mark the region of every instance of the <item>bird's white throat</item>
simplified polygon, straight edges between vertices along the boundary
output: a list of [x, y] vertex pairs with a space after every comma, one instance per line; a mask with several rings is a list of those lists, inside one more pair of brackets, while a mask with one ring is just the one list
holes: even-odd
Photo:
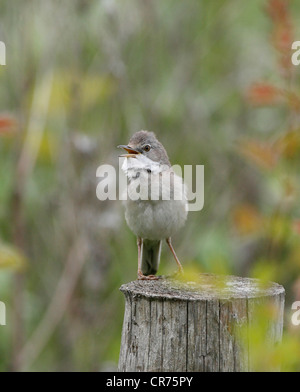
[[167, 168], [165, 165], [162, 165], [158, 162], [153, 161], [147, 157], [142, 154], [138, 154], [135, 158], [125, 158], [125, 159], [122, 165], [122, 169], [128, 177], [131, 177], [133, 173], [144, 170], [149, 170], [152, 174], [157, 174], [161, 172]]

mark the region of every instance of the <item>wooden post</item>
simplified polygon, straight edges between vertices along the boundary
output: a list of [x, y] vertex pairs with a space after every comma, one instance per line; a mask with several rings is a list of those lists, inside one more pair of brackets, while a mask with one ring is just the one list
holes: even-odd
[[276, 283], [271, 283], [263, 287], [258, 280], [228, 276], [219, 276], [208, 274], [201, 274], [197, 283], [193, 282], [182, 283], [172, 279], [162, 279], [155, 281], [136, 281], [123, 285], [120, 290], [124, 293], [126, 301], [119, 365], [119, 371], [153, 371], [157, 372], [170, 371], [212, 372], [251, 371], [253, 367], [251, 350], [253, 349], [252, 339], [250, 331], [261, 316], [263, 307], [272, 311], [263, 310], [267, 321], [264, 325], [265, 343], [273, 345], [278, 344], [282, 337], [284, 302], [285, 289]]

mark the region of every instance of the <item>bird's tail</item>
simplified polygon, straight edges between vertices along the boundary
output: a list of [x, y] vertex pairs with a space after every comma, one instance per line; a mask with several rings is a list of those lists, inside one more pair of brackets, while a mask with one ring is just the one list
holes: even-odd
[[143, 240], [142, 255], [142, 273], [145, 275], [155, 275], [157, 272], [159, 265], [160, 260], [161, 248], [162, 241]]

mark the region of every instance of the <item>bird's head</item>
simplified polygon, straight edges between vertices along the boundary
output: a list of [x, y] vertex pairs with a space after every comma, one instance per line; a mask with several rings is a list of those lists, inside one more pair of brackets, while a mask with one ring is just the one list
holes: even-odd
[[128, 153], [121, 155], [122, 157], [133, 158], [137, 158], [141, 154], [149, 159], [154, 162], [164, 165], [171, 166], [169, 160], [167, 153], [165, 149], [162, 144], [158, 141], [154, 133], [141, 130], [143, 131], [136, 132], [131, 138], [128, 145], [121, 145], [117, 147], [122, 148]]

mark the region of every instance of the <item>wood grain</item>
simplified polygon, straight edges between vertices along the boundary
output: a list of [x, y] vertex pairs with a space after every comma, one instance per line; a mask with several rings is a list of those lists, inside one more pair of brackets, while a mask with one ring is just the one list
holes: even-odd
[[175, 372], [179, 371], [204, 372], [228, 372], [251, 371], [253, 367], [251, 355], [252, 345], [251, 336], [247, 333], [255, 324], [263, 306], [267, 307], [272, 309], [272, 316], [267, 320], [264, 332], [266, 342], [276, 345], [281, 341], [283, 325], [284, 297], [285, 292], [283, 287], [275, 283], [263, 285], [257, 280], [232, 276], [219, 276], [208, 274], [201, 274], [196, 282], [182, 282], [168, 278], [163, 278], [157, 281], [136, 281], [123, 285], [120, 290], [125, 294], [125, 310], [119, 364], [119, 371], [161, 371]]

